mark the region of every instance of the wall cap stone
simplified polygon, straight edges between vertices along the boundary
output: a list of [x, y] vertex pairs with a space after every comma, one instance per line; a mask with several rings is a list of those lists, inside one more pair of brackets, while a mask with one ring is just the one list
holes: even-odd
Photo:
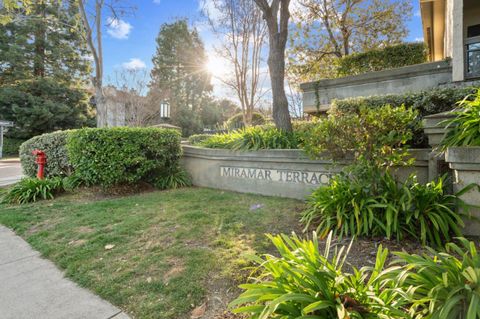
[[392, 80], [396, 80], [402, 78], [410, 78], [414, 76], [434, 74], [447, 71], [451, 71], [452, 67], [450, 61], [439, 61], [435, 62], [425, 63], [386, 70], [366, 73], [363, 74], [331, 79], [324, 79], [317, 81], [304, 83], [300, 85], [301, 90], [305, 92], [314, 91], [318, 88], [326, 88], [346, 86], [383, 81]]
[[447, 149], [445, 156], [446, 162], [450, 163], [449, 164], [450, 168], [457, 170], [465, 170], [469, 171], [473, 170], [480, 171], [480, 147], [452, 147]]

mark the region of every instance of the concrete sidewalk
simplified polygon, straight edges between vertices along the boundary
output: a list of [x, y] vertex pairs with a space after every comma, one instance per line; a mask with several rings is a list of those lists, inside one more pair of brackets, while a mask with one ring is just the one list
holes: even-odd
[[23, 240], [6, 227], [0, 225], [0, 318], [5, 319], [68, 319], [128, 319], [129, 317], [120, 310], [87, 290], [80, 287], [64, 277], [62, 272], [54, 266], [51, 262], [40, 257], [39, 252], [35, 251]]
[[13, 159], [6, 159], [0, 160], [0, 187], [10, 185], [15, 183], [19, 181], [23, 176], [20, 160], [17, 158]]

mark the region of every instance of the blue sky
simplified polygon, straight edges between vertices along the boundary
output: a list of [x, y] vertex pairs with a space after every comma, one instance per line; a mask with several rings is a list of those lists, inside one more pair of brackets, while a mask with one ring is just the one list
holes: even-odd
[[[137, 1], [131, 1], [137, 8], [134, 14], [130, 16], [123, 17], [121, 21], [116, 22], [106, 29], [104, 40], [104, 63], [106, 82], [109, 82], [114, 76], [115, 69], [119, 70], [123, 67], [144, 67], [149, 72], [152, 66], [151, 60], [156, 48], [155, 39], [162, 23], [171, 22], [178, 18], [188, 18], [191, 24], [196, 25], [202, 25], [203, 18], [201, 14], [199, 0], [139, 0]], [[406, 41], [414, 41], [422, 38], [421, 20], [419, 14], [419, 0], [412, 0], [414, 7], [414, 15], [408, 25], [410, 33]], [[211, 50], [215, 40], [205, 27], [200, 27], [200, 34], [205, 44], [207, 50]]]

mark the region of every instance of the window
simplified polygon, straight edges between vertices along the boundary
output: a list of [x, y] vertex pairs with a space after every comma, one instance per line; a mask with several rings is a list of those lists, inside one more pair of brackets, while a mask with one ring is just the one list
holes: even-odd
[[466, 77], [469, 78], [480, 77], [480, 25], [475, 25], [473, 26], [469, 26], [467, 30], [466, 49], [466, 54], [465, 69]]

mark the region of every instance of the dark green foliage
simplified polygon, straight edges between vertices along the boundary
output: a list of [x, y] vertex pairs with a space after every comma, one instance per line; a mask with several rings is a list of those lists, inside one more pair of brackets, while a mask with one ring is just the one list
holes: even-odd
[[176, 167], [171, 169], [166, 173], [162, 174], [162, 176], [158, 177], [154, 184], [156, 188], [163, 189], [174, 189], [191, 186], [192, 185], [191, 180], [189, 174], [185, 170], [180, 167]]
[[447, 133], [441, 143], [444, 150], [448, 147], [473, 146], [480, 146], [480, 90], [473, 96], [469, 96], [458, 104], [459, 110], [454, 111], [453, 113], [456, 117], [451, 120], [445, 121]]
[[[243, 115], [244, 114], [240, 113], [233, 116], [226, 122], [226, 126], [229, 130], [233, 130], [245, 127], [245, 125], [243, 122]], [[253, 126], [262, 125], [266, 123], [266, 119], [265, 118], [262, 114], [257, 112], [253, 112], [252, 115], [252, 121], [251, 125]]]
[[438, 252], [428, 248], [428, 254], [421, 255], [412, 255], [402, 252], [396, 253], [403, 267], [392, 272], [392, 278], [400, 282], [403, 291], [408, 292], [404, 295], [409, 296], [410, 311], [418, 316], [417, 318], [437, 318], [441, 319], [454, 318], [476, 319], [480, 317], [480, 257], [475, 243], [462, 238], [458, 238], [459, 244], [447, 243], [445, 252]]
[[11, 156], [17, 156], [19, 155], [19, 151], [20, 145], [26, 140], [22, 139], [18, 139], [14, 138], [4, 137], [3, 144], [3, 155], [4, 157]]
[[45, 168], [45, 176], [49, 178], [56, 177], [63, 177], [71, 175], [73, 169], [69, 162], [66, 146], [67, 138], [71, 131], [58, 131], [56, 132], [43, 134], [32, 138], [23, 143], [20, 147], [20, 158], [23, 170], [26, 175], [30, 177], [35, 177], [37, 172], [37, 165], [35, 162], [35, 156], [32, 155], [32, 151], [36, 149], [46, 152], [47, 162]]
[[367, 160], [383, 165], [401, 162], [406, 152], [402, 149], [412, 138], [415, 127], [418, 123], [416, 112], [403, 106], [393, 107], [387, 105], [374, 109], [361, 106], [358, 113], [354, 112], [341, 114], [336, 113], [330, 114], [327, 118], [319, 120], [317, 124], [303, 131], [300, 135], [302, 142], [302, 148], [313, 158], [328, 156], [334, 159], [341, 159], [354, 154], [357, 160]]
[[149, 128], [104, 128], [100, 129], [82, 129], [73, 131], [67, 138], [67, 147], [69, 159], [75, 171], [75, 175], [88, 185], [97, 185], [108, 187], [121, 184], [134, 184], [141, 181], [153, 183], [159, 177], [173, 169], [177, 168], [181, 157], [180, 136], [177, 130]]
[[199, 144], [213, 136], [213, 134], [194, 134], [196, 135], [191, 135], [188, 139], [189, 143], [193, 145], [195, 145]]
[[340, 236], [383, 236], [400, 240], [407, 237], [418, 239], [424, 244], [440, 245], [444, 242], [450, 240], [452, 234], [459, 236], [464, 225], [460, 214], [457, 210], [458, 206], [467, 207], [459, 198], [460, 194], [450, 196], [446, 191], [445, 179], [441, 178], [435, 182], [431, 182], [425, 185], [418, 183], [413, 175], [403, 183], [398, 182], [392, 174], [377, 167], [371, 166], [355, 166], [335, 176], [331, 179], [328, 186], [321, 187], [314, 191], [308, 200], [308, 207], [303, 214], [302, 221], [307, 227], [314, 226], [323, 237], [331, 231]]
[[295, 134], [282, 131], [272, 127], [248, 127], [250, 128], [241, 129], [227, 133], [214, 135], [198, 144], [208, 148], [217, 148], [237, 150], [247, 151], [248, 150], [273, 149], [294, 149], [298, 148], [298, 140]]
[[266, 255], [262, 258], [256, 257], [254, 261], [258, 264], [257, 275], [251, 282], [240, 286], [244, 291], [230, 306], [241, 306], [233, 310], [237, 313], [246, 313], [250, 319], [267, 319], [282, 318], [286, 319], [303, 318], [307, 319], [336, 318], [340, 319], [355, 318], [408, 318], [407, 313], [403, 311], [406, 302], [402, 295], [395, 290], [397, 285], [395, 280], [387, 277], [384, 269], [388, 251], [380, 246], [378, 250], [375, 265], [371, 267], [365, 267], [359, 270], [354, 268], [352, 272], [346, 272], [343, 268], [349, 248], [334, 249], [329, 235], [324, 253], [319, 252], [318, 240], [315, 233], [313, 240], [302, 240], [295, 235], [289, 237], [285, 235], [268, 236], [275, 246], [280, 256]]
[[[398, 95], [391, 95], [364, 97], [339, 100], [333, 100], [331, 113], [341, 115], [359, 111], [362, 108], [369, 108], [376, 109], [388, 104], [393, 107], [397, 107], [404, 105], [408, 108], [418, 111], [420, 118], [417, 120], [422, 120], [424, 116], [452, 110], [456, 107], [458, 101], [463, 100], [468, 95], [475, 93], [476, 89], [471, 86], [466, 88], [454, 88], [434, 89], [422, 92]], [[428, 140], [422, 129], [415, 129], [412, 147], [417, 148], [423, 148], [428, 147]]]
[[0, 119], [14, 121], [16, 126], [8, 131], [8, 136], [18, 138], [23, 138], [27, 139], [44, 133], [67, 129], [93, 125], [94, 115], [88, 100], [88, 96], [84, 89], [73, 88], [69, 85], [59, 83], [53, 78], [42, 78], [44, 79], [23, 81], [17, 82], [11, 85], [4, 85], [0, 87]]
[[382, 49], [368, 51], [361, 53], [356, 53], [342, 57], [342, 58], [335, 60], [336, 66], [337, 76], [340, 77], [355, 75], [371, 72], [385, 70], [423, 63], [427, 62], [427, 52], [424, 42], [420, 43], [405, 43], [393, 46], [388, 46]]
[[57, 177], [57, 178], [46, 179], [40, 180], [36, 178], [25, 178], [10, 188], [2, 200], [2, 203], [17, 204], [24, 204], [37, 201], [38, 200], [48, 200], [53, 199], [56, 194], [63, 191], [63, 186], [62, 179]]

